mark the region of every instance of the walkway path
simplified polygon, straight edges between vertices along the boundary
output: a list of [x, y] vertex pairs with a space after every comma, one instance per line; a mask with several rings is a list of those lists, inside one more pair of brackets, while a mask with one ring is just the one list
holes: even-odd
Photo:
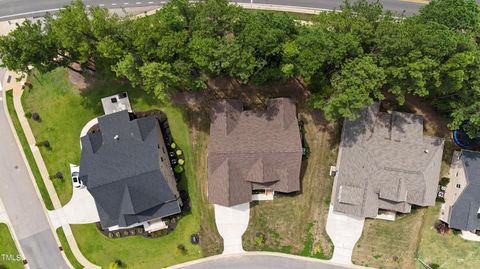
[[249, 219], [250, 207], [250, 203], [246, 203], [238, 205], [231, 207], [227, 207], [215, 204], [214, 206], [215, 214], [215, 219], [218, 231], [224, 240], [224, 249], [223, 254], [229, 254], [240, 253], [244, 252], [242, 245], [242, 236], [248, 227]]
[[[55, 209], [60, 209], [62, 206], [55, 189], [49, 177], [49, 174], [40, 151], [36, 145], [36, 141], [25, 114], [21, 101], [21, 97], [23, 93], [22, 86], [17, 82], [13, 89], [14, 106], [18, 116], [21, 125], [26, 137], [27, 141], [31, 148], [34, 158], [53, 204]], [[87, 260], [80, 251], [77, 245], [69, 224], [63, 223], [62, 227], [66, 236], [67, 240], [74, 255], [81, 264], [88, 268], [100, 268]], [[61, 245], [55, 233], [55, 237], [59, 245]], [[52, 225], [51, 223], [52, 228], [56, 228]]]
[[[60, 244], [55, 239], [56, 234], [51, 229], [43, 202], [39, 199], [40, 195], [27, 162], [21, 146], [11, 123], [6, 105], [6, 101], [4, 97], [0, 111], [0, 140], [2, 145], [0, 151], [0, 195], [12, 229], [12, 233], [15, 239], [21, 245], [19, 249], [31, 268], [71, 268], [65, 258], [64, 253], [60, 251], [58, 247]], [[16, 82], [13, 77], [10, 84], [3, 80], [3, 84], [7, 89], [15, 87]], [[7, 76], [12, 75], [7, 72]]]
[[340, 264], [352, 264], [352, 253], [356, 243], [361, 236], [364, 224], [364, 219], [347, 215], [345, 214], [333, 211], [333, 207], [331, 204], [330, 207], [326, 227], [327, 232], [334, 245], [334, 252], [331, 261]]

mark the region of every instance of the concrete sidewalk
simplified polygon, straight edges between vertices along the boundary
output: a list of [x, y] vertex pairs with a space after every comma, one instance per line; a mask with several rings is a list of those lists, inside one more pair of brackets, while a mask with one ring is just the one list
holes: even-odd
[[[18, 116], [21, 125], [37, 165], [52, 202], [55, 209], [60, 209], [62, 207], [55, 189], [49, 177], [49, 174], [40, 151], [36, 145], [36, 141], [25, 114], [21, 101], [21, 97], [23, 93], [22, 84], [23, 81], [18, 82], [13, 78], [10, 87], [13, 91], [13, 96], [14, 106]], [[80, 251], [71, 231], [69, 224], [64, 224], [62, 227], [64, 231], [71, 249], [74, 255], [81, 264], [87, 268], [100, 268], [87, 260]], [[61, 244], [55, 232], [54, 235], [59, 245]], [[50, 224], [53, 230], [55, 227], [49, 218]], [[6, 72], [12, 74], [10, 72]]]

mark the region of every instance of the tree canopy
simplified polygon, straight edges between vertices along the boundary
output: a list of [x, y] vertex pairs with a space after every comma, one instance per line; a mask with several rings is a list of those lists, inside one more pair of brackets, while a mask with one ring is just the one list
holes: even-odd
[[308, 23], [300, 23], [286, 13], [254, 11], [248, 11], [225, 0], [203, 0], [192, 2], [185, 0], [172, 0], [152, 15], [139, 18], [117, 16], [100, 7], [86, 8], [81, 0], [77, 0], [64, 9], [40, 22], [25, 21], [8, 35], [0, 38], [0, 56], [4, 66], [14, 71], [27, 72], [33, 67], [40, 72], [48, 72], [58, 67], [72, 68], [74, 62], [80, 66], [79, 73], [86, 68], [94, 70], [96, 65], [107, 66], [119, 77], [126, 78], [133, 85], [144, 89], [162, 101], [166, 101], [174, 92], [204, 89], [208, 79], [216, 77], [231, 77], [241, 83], [266, 83], [297, 78], [311, 93], [310, 106], [324, 111], [327, 118], [332, 121], [344, 117], [354, 120], [356, 110], [384, 98], [385, 93], [392, 93], [402, 105], [407, 94], [419, 96], [449, 118], [451, 129], [463, 127], [471, 137], [480, 136], [480, 9], [475, 0], [434, 0], [420, 9], [419, 14], [408, 17], [384, 11], [380, 3], [363, 0], [355, 2], [345, 1], [340, 12], [327, 12], [317, 15]]

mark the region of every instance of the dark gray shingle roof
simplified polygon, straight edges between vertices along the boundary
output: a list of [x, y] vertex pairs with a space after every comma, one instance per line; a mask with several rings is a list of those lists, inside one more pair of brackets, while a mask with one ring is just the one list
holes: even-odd
[[479, 212], [480, 208], [480, 152], [469, 151], [467, 150], [462, 150], [461, 157], [467, 181], [467, 185], [451, 208], [449, 226], [452, 228], [461, 230], [472, 231], [480, 229], [480, 216]]
[[110, 114], [99, 118], [100, 133], [89, 134], [81, 138], [82, 146], [82, 154], [80, 164], [80, 177], [83, 181], [94, 198], [98, 209], [102, 227], [106, 228], [117, 225], [124, 227], [140, 222], [175, 214], [180, 212], [180, 207], [177, 200], [178, 194], [172, 174], [161, 171], [158, 145], [163, 142], [160, 128], [157, 120], [152, 116], [132, 120], [127, 110]]

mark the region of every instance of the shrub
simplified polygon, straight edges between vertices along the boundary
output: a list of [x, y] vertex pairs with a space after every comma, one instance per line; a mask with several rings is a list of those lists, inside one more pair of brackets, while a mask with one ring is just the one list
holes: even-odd
[[430, 263], [429, 266], [431, 269], [439, 269], [440, 267], [440, 265], [435, 263]]
[[187, 252], [187, 250], [184, 244], [178, 244], [177, 246], [177, 250], [183, 255], [185, 255]]
[[50, 149], [50, 144], [48, 140], [44, 140], [46, 141], [43, 141], [43, 146], [46, 148]]
[[175, 149], [177, 146], [173, 141], [170, 146], [172, 148], [170, 149]]
[[115, 259], [115, 261], [114, 261], [119, 267], [123, 267], [124, 266], [123, 262], [119, 259]]
[[36, 121], [39, 122], [41, 121], [41, 118], [39, 114], [35, 112], [34, 113], [33, 111], [32, 116], [31, 118]]
[[61, 172], [57, 172], [55, 175], [56, 180], [57, 179], [61, 179], [60, 180], [64, 178], [62, 173]]
[[179, 165], [176, 165], [174, 168], [174, 172], [177, 174], [181, 174], [184, 170], [183, 166]]
[[185, 160], [183, 159], [179, 159], [178, 162], [179, 165], [184, 165], [185, 164]]
[[26, 118], [32, 118], [32, 113], [30, 112], [26, 112], [25, 115]]
[[443, 234], [447, 233], [449, 229], [446, 223], [443, 222], [439, 220], [435, 223], [434, 227], [438, 233]]
[[443, 186], [447, 186], [450, 181], [451, 180], [447, 177], [442, 177], [439, 182], [439, 185]]
[[263, 233], [259, 232], [257, 232], [255, 237], [254, 239], [257, 245], [263, 245], [265, 241], [265, 237], [264, 237]]
[[436, 201], [441, 203], [445, 203], [445, 201], [444, 197], [438, 197], [437, 196]]
[[462, 231], [461, 230], [453, 229], [452, 228], [452, 232], [454, 235], [458, 235], [461, 234]]
[[183, 154], [182, 150], [178, 149], [177, 151], [176, 149], [176, 154], [177, 156], [181, 156]]

